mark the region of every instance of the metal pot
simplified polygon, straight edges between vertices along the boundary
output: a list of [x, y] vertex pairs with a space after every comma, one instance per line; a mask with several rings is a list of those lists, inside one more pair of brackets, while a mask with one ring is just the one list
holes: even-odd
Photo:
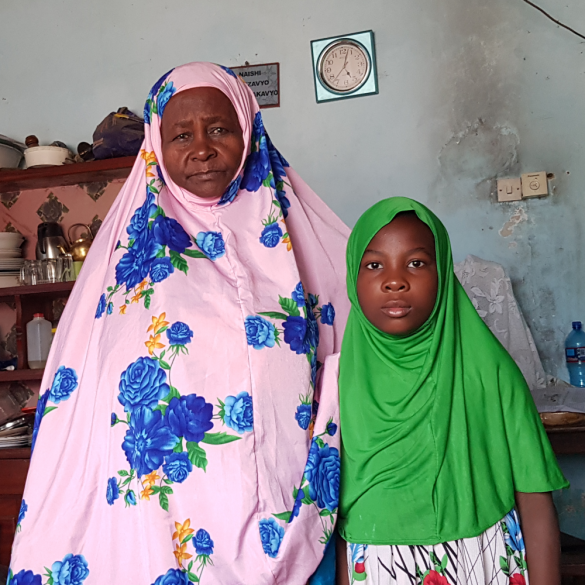
[[[86, 257], [93, 240], [92, 234], [90, 228], [85, 224], [78, 223], [71, 225], [68, 231], [68, 235], [70, 243], [70, 252], [73, 258], [73, 261], [84, 261]], [[72, 229], [80, 226], [85, 228], [86, 232], [79, 238], [74, 240], [71, 234]]]

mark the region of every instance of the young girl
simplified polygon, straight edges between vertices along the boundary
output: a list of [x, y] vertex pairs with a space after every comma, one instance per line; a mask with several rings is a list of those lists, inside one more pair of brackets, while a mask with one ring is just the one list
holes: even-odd
[[[396, 197], [379, 202], [360, 218], [350, 238], [347, 251], [347, 284], [352, 307], [342, 345], [339, 380], [342, 445], [341, 496], [338, 527], [338, 575], [339, 583], [452, 585], [473, 584], [524, 584], [539, 585], [559, 585], [559, 531], [550, 492], [568, 485], [560, 471], [527, 386], [517, 366], [482, 321], [454, 275], [450, 243], [445, 227], [433, 213], [416, 201]], [[335, 366], [332, 356], [325, 367]], [[333, 378], [326, 370], [324, 382]]]

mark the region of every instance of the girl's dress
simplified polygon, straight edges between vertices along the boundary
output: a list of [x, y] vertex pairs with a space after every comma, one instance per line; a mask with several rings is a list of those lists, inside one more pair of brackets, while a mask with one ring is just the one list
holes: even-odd
[[[360, 580], [368, 573], [371, 583], [454, 585], [461, 583], [521, 583], [527, 578], [517, 518], [514, 511], [515, 492], [548, 492], [568, 486], [558, 466], [528, 388], [516, 364], [484, 324], [454, 274], [449, 237], [441, 221], [423, 205], [409, 199], [397, 197], [379, 202], [360, 218], [350, 238], [347, 251], [347, 283], [351, 307], [339, 361], [340, 412], [343, 436], [342, 457], [342, 486], [339, 517], [339, 533], [348, 543], [351, 579]], [[427, 322], [409, 336], [390, 336], [375, 328], [364, 316], [357, 298], [356, 285], [361, 257], [374, 235], [400, 212], [414, 212], [434, 234], [438, 277], [438, 291], [435, 307]], [[326, 369], [336, 370], [336, 356], [327, 360], [324, 380], [335, 378]]]
[[[11, 561], [11, 585], [166, 585], [305, 584], [321, 560], [336, 518], [340, 471], [337, 391], [322, 394], [319, 406], [313, 395], [318, 362], [338, 348], [347, 311], [343, 285], [343, 257], [348, 229], [304, 183], [270, 142], [252, 91], [230, 70], [207, 63], [192, 63], [169, 72], [152, 88], [145, 107], [145, 141], [140, 156], [93, 244], [60, 323], [43, 380], [34, 433], [34, 448]], [[238, 115], [246, 146], [238, 175], [220, 200], [204, 200], [176, 186], [169, 177], [161, 155], [160, 121], [169, 99], [177, 92], [201, 86], [218, 88], [230, 99]]]

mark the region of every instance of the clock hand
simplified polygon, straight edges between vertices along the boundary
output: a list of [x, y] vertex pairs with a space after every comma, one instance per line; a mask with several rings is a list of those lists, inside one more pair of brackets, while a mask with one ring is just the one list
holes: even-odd
[[344, 62], [344, 64], [342, 68], [338, 74], [335, 78], [334, 81], [338, 79], [339, 75], [345, 70], [348, 75], [350, 75], [350, 74], [346, 69], [349, 53], [350, 52], [346, 52], [346, 56]]

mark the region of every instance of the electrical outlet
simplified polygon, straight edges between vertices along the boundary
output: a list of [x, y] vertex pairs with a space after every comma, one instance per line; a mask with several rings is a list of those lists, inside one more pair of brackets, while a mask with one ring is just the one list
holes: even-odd
[[515, 178], [511, 179], [497, 179], [497, 189], [498, 201], [501, 202], [520, 201], [522, 198], [521, 182], [520, 178]]
[[522, 174], [521, 178], [522, 184], [522, 197], [524, 198], [548, 196], [548, 185], [546, 172], [539, 172], [535, 173]]

